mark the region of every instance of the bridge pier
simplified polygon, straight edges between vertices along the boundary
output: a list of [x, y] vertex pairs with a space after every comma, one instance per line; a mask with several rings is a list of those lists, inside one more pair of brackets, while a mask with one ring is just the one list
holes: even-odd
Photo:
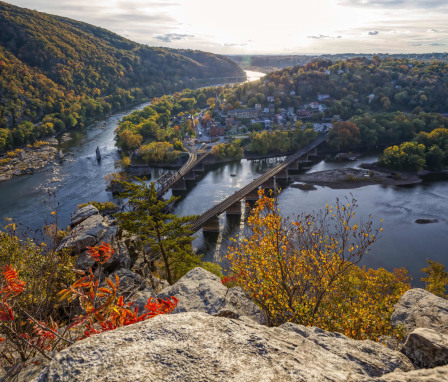
[[275, 177], [273, 177], [268, 180], [261, 185], [261, 188], [267, 190], [271, 190], [275, 191], [276, 189], [276, 181]]
[[220, 227], [219, 221], [219, 217], [217, 216], [214, 217], [207, 221], [203, 227], [203, 233], [219, 233]]
[[248, 202], [255, 202], [259, 200], [258, 189], [258, 188], [254, 190], [249, 192], [245, 197], [245, 201]]
[[226, 211], [226, 215], [229, 216], [233, 215], [234, 217], [235, 215], [239, 216], [242, 214], [242, 210], [241, 201], [238, 201], [230, 206]]

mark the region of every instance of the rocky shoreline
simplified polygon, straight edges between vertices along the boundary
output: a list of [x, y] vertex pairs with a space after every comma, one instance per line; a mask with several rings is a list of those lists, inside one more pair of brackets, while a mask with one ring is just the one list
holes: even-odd
[[[390, 172], [386, 172], [375, 170], [363, 169], [344, 168], [303, 174], [291, 177], [295, 182], [300, 182], [309, 185], [315, 185], [326, 186], [335, 189], [352, 189], [362, 187], [369, 185], [379, 184], [387, 186], [404, 186], [418, 184], [422, 182], [421, 178], [415, 174]], [[307, 189], [311, 190], [314, 189], [296, 183], [295, 188]]]
[[16, 155], [12, 157], [6, 155], [0, 159], [6, 162], [0, 165], [0, 181], [8, 180], [16, 176], [33, 174], [37, 170], [41, 169], [61, 155], [58, 153], [58, 149], [54, 147], [59, 143], [54, 137], [45, 141], [47, 144], [39, 145], [38, 147], [30, 145], [24, 148], [15, 151]]

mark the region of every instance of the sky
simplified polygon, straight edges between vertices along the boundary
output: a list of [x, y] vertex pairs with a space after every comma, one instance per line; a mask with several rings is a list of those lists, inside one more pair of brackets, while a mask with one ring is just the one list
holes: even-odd
[[39, 11], [68, 17], [108, 29], [131, 40], [153, 46], [196, 49], [223, 54], [300, 54], [353, 53], [424, 53], [448, 51], [448, 0], [226, 0], [222, 1], [210, 0], [6, 0], [11, 4]]

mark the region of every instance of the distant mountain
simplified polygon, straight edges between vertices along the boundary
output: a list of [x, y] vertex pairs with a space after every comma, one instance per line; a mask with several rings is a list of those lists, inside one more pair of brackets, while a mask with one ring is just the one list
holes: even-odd
[[[243, 70], [227, 57], [199, 51], [155, 48], [133, 42], [104, 29], [74, 20], [17, 7], [0, 1], [0, 151], [34, 140], [65, 127], [73, 127], [110, 111], [144, 99], [179, 90], [186, 87], [194, 87], [205, 84], [209, 78], [226, 77], [245, 77]], [[33, 128], [24, 121], [45, 122]]]
[[444, 61], [448, 61], [448, 53], [406, 54], [348, 54], [332, 54], [310, 55], [229, 55], [227, 56], [244, 69], [247, 70], [252, 70], [267, 73], [298, 65], [302, 65], [302, 66], [317, 60], [329, 60], [333, 61], [344, 60], [355, 58], [360, 58], [364, 57], [371, 58], [375, 56], [383, 59], [388, 58], [407, 59], [411, 59], [423, 61], [431, 61], [435, 60]]

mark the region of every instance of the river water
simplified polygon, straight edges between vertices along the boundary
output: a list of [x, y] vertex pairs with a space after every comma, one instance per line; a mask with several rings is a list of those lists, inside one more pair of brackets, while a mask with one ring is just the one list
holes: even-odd
[[[419, 269], [424, 268], [426, 258], [439, 261], [448, 266], [448, 182], [441, 181], [409, 187], [386, 187], [374, 185], [351, 190], [335, 190], [317, 185], [317, 191], [304, 191], [288, 186], [279, 196], [280, 207], [284, 215], [292, 215], [321, 209], [326, 203], [333, 204], [337, 198], [353, 195], [358, 201], [359, 207], [356, 215], [364, 219], [371, 213], [378, 222], [382, 217], [384, 231], [364, 260], [365, 265], [373, 267], [384, 267], [389, 270], [398, 267], [406, 267], [414, 278], [414, 285], [421, 286]], [[105, 189], [104, 175], [114, 171], [114, 163], [118, 158], [113, 132], [122, 117], [132, 111], [143, 108], [146, 104], [141, 105], [114, 115], [88, 128], [83, 132], [72, 133], [72, 140], [62, 145], [66, 158], [61, 164], [52, 164], [30, 176], [23, 176], [0, 183], [0, 219], [11, 217], [33, 229], [41, 228], [53, 209], [57, 208], [59, 225], [65, 228], [78, 204], [91, 200], [117, 202]], [[202, 213], [281, 161], [274, 159], [251, 161], [243, 160], [218, 167], [207, 172], [176, 205], [175, 213], [181, 215]], [[223, 214], [220, 218], [222, 230], [217, 239], [206, 238], [199, 232], [193, 244], [198, 251], [204, 254], [204, 260], [220, 261], [225, 254], [230, 237], [244, 232], [244, 216], [240, 221], [233, 219], [229, 225]], [[320, 171], [346, 166], [342, 163], [327, 163], [323, 161], [313, 166], [310, 171]], [[424, 225], [416, 224], [415, 220], [421, 218], [438, 219], [438, 223]], [[375, 157], [364, 157], [351, 165], [356, 166], [361, 162], [373, 162]], [[102, 162], [96, 162], [95, 150], [98, 145], [102, 154]], [[163, 170], [154, 169], [153, 178], [159, 177]]]

